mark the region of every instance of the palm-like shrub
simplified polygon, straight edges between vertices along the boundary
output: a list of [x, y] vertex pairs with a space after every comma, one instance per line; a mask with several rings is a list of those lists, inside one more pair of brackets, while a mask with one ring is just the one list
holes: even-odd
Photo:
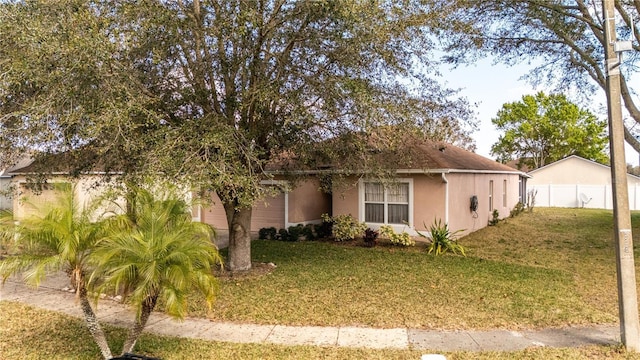
[[90, 220], [93, 207], [80, 206], [74, 196], [74, 187], [66, 184], [57, 186], [55, 202], [46, 206], [34, 207], [33, 215], [23, 220], [17, 226], [3, 214], [2, 233], [6, 236], [14, 237], [20, 249], [19, 254], [9, 256], [0, 262], [0, 274], [5, 281], [10, 275], [21, 274], [27, 284], [38, 286], [49, 272], [64, 270], [70, 277], [72, 286], [74, 287], [88, 327], [104, 358], [109, 360], [112, 356], [104, 334], [87, 297], [87, 281], [91, 263], [90, 259], [91, 251], [101, 237], [101, 225]]
[[10, 210], [0, 210], [0, 260], [4, 254], [9, 252], [14, 246], [15, 231], [16, 229], [13, 214]]
[[107, 234], [94, 251], [97, 268], [92, 276], [92, 281], [97, 284], [98, 293], [108, 290], [114, 290], [124, 295], [138, 312], [123, 347], [123, 353], [131, 352], [151, 313], [160, 299], [165, 303], [167, 313], [178, 318], [183, 318], [187, 310], [187, 295], [195, 288], [203, 294], [209, 306], [212, 306], [217, 290], [217, 283], [213, 273], [214, 267], [222, 261], [212, 240], [214, 235], [213, 229], [204, 223], [192, 222], [188, 204], [172, 191], [155, 197], [154, 192], [144, 189], [136, 189], [133, 204], [136, 208], [124, 215], [117, 215], [108, 220]]
[[[464, 256], [466, 256], [464, 247], [457, 242], [457, 235], [463, 231], [459, 230], [454, 232], [450, 231], [447, 224], [438, 219], [429, 227], [431, 243], [428, 248], [428, 253], [433, 253], [436, 255], [440, 255], [450, 251], [456, 254], [459, 253]], [[424, 238], [428, 238], [430, 237], [422, 233], [418, 232], [418, 235]]]

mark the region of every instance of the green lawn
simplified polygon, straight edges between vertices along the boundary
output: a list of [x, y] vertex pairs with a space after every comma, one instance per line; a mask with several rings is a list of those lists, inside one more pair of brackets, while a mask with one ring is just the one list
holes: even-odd
[[[0, 301], [0, 311], [2, 322], [0, 329], [0, 359], [7, 360], [48, 359], [53, 360], [80, 359], [95, 360], [100, 358], [100, 353], [92, 341], [88, 331], [81, 320], [57, 313], [36, 309], [16, 303]], [[418, 360], [423, 352], [412, 350], [380, 350], [331, 347], [297, 346], [285, 346], [269, 344], [240, 344], [162, 337], [143, 333], [138, 343], [135, 353], [162, 358], [163, 360], [220, 359], [310, 359], [361, 360], [361, 359]], [[445, 353], [448, 360], [561, 359], [565, 360], [580, 359], [640, 359], [640, 355], [626, 353], [621, 347], [595, 346], [580, 348], [563, 349], [541, 348], [534, 348], [513, 352], [459, 352]], [[105, 330], [113, 348], [120, 348], [125, 335], [123, 330], [107, 326]]]
[[[351, 325], [437, 329], [514, 329], [561, 326], [571, 324], [613, 323], [617, 321], [617, 305], [612, 220], [611, 211], [576, 209], [545, 209], [541, 208], [479, 231], [459, 240], [467, 249], [468, 257], [448, 256], [437, 257], [426, 254], [424, 246], [408, 249], [389, 246], [366, 248], [353, 244], [314, 242], [287, 243], [272, 241], [255, 241], [252, 255], [256, 262], [273, 262], [278, 266], [267, 274], [222, 278], [219, 296], [213, 311], [208, 313], [196, 297], [191, 302], [191, 315], [230, 321], [298, 325]], [[7, 302], [0, 302], [2, 321], [0, 328], [0, 359], [78, 358], [96, 359], [98, 352], [80, 320]], [[217, 343], [144, 335], [139, 344], [139, 351], [166, 359], [211, 358], [285, 359], [289, 358], [376, 359], [417, 359], [420, 355], [417, 351], [369, 350], [252, 344]], [[448, 359], [534, 359], [541, 358], [576, 359], [640, 359], [617, 348], [603, 347], [589, 347], [578, 349], [535, 349], [506, 353], [448, 353]], [[640, 241], [640, 213], [632, 216], [634, 241]], [[110, 338], [122, 339], [124, 335], [120, 329], [108, 328]]]
[[[352, 325], [441, 329], [477, 329], [500, 328], [512, 329], [617, 322], [617, 306], [615, 272], [615, 259], [612, 236], [612, 215], [610, 211], [575, 209], [535, 209], [534, 213], [525, 213], [474, 233], [459, 241], [468, 248], [467, 257], [449, 255], [438, 257], [426, 254], [424, 247], [404, 248], [385, 246], [367, 248], [351, 244], [316, 242], [289, 243], [273, 241], [254, 241], [253, 252], [254, 261], [275, 263], [278, 267], [268, 275], [222, 280], [220, 294], [213, 311], [207, 314], [201, 303], [194, 299], [192, 303], [192, 315], [205, 316], [218, 320], [296, 325]], [[634, 214], [634, 228], [640, 226], [640, 215]], [[640, 231], [636, 229], [634, 235], [637, 239]]]

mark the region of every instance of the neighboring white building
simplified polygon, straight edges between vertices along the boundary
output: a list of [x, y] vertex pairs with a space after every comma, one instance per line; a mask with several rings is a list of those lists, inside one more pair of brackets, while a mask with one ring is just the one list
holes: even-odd
[[[576, 207], [613, 209], [613, 199], [611, 185], [611, 167], [574, 155], [566, 158], [539, 168], [528, 173], [532, 177], [527, 182], [527, 191], [537, 191], [535, 199], [535, 206], [546, 207]], [[629, 205], [631, 210], [640, 210], [640, 177], [627, 174], [627, 179], [629, 194]]]

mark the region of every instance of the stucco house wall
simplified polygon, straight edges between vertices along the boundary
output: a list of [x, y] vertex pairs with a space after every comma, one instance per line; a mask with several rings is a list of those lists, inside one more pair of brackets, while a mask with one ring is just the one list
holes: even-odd
[[324, 213], [330, 213], [331, 209], [331, 196], [323, 192], [320, 188], [321, 187], [319, 179], [315, 177], [309, 177], [297, 185], [293, 191], [288, 192], [288, 222], [292, 224], [298, 224], [317, 223], [321, 222], [321, 215]]
[[411, 176], [414, 183], [414, 192], [413, 196], [414, 202], [413, 228], [417, 230], [427, 231], [429, 227], [434, 221], [434, 219], [441, 219], [443, 222], [447, 222], [444, 216], [446, 209], [446, 188], [447, 184], [442, 181], [441, 174], [415, 174]]
[[359, 207], [358, 202], [359, 194], [358, 185], [359, 183], [357, 177], [351, 177], [342, 184], [337, 187], [334, 187], [332, 194], [332, 208], [331, 215], [340, 215], [344, 214], [353, 216], [354, 218], [359, 219]]
[[7, 176], [0, 176], [0, 210], [12, 210], [13, 206], [13, 202], [12, 198], [5, 193], [9, 190], [9, 187], [11, 182], [11, 178]]
[[[53, 185], [58, 184], [73, 184], [75, 187], [75, 198], [81, 206], [87, 206], [95, 199], [104, 193], [105, 187], [95, 186], [99, 179], [99, 175], [88, 175], [78, 179], [71, 180], [61, 175], [53, 176], [47, 180], [47, 185], [39, 192], [32, 191], [27, 185], [27, 179], [25, 175], [16, 175], [10, 180], [15, 189], [14, 198], [12, 205], [13, 214], [16, 220], [21, 220], [28, 216], [33, 214], [36, 209], [41, 209], [49, 204], [53, 204], [57, 201], [55, 191]], [[118, 206], [112, 205], [108, 205], [109, 207], [103, 207], [96, 210], [96, 216], [106, 211], [117, 211]]]
[[[280, 192], [255, 203], [252, 209], [252, 216], [251, 231], [256, 232], [265, 227], [273, 227], [280, 229], [299, 224], [316, 223], [321, 222], [321, 214], [331, 212], [330, 201], [330, 196], [320, 191], [319, 181], [312, 176], [296, 183], [295, 187], [290, 189], [285, 180], [277, 180], [265, 183], [266, 186], [275, 186]], [[212, 194], [211, 202], [201, 210], [201, 220], [217, 229], [228, 230], [228, 226], [224, 209], [217, 195]]]
[[[449, 186], [449, 225], [452, 230], [462, 230], [463, 235], [485, 227], [492, 218], [494, 209], [498, 211], [499, 217], [501, 219], [509, 216], [511, 211], [520, 200], [519, 193], [520, 175], [511, 173], [479, 173], [453, 172], [446, 175]], [[475, 195], [478, 199], [478, 208], [475, 212], [470, 210], [470, 198]]]
[[[508, 217], [511, 211], [519, 201], [519, 185], [520, 175], [516, 172], [493, 172], [486, 173], [449, 170], [433, 171], [425, 170], [421, 173], [398, 174], [396, 181], [410, 183], [410, 218], [407, 224], [389, 224], [398, 232], [406, 231], [413, 235], [417, 235], [416, 230], [420, 232], [427, 232], [429, 227], [438, 220], [448, 224], [451, 231], [461, 231], [460, 236], [486, 227], [494, 209], [498, 210], [500, 218]], [[354, 185], [333, 193], [333, 215], [350, 214], [361, 222], [366, 222], [363, 183], [376, 181], [365, 178], [359, 180], [353, 179]], [[470, 200], [473, 195], [477, 196], [479, 205], [477, 211], [470, 211]], [[377, 229], [385, 223], [374, 223], [368, 222], [367, 226], [373, 229]], [[490, 201], [490, 190], [493, 181], [493, 201]]]

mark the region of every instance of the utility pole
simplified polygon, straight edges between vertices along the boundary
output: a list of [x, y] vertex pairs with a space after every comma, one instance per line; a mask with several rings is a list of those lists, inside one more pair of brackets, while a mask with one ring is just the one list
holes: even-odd
[[636, 352], [640, 351], [640, 326], [639, 322], [633, 247], [631, 227], [625, 157], [624, 150], [624, 131], [622, 117], [620, 87], [620, 68], [621, 58], [617, 54], [628, 49], [623, 42], [616, 43], [614, 0], [603, 0], [602, 4], [605, 23], [605, 51], [607, 78], [606, 88], [608, 105], [609, 133], [614, 213], [614, 223], [619, 312], [621, 339], [627, 350]]

